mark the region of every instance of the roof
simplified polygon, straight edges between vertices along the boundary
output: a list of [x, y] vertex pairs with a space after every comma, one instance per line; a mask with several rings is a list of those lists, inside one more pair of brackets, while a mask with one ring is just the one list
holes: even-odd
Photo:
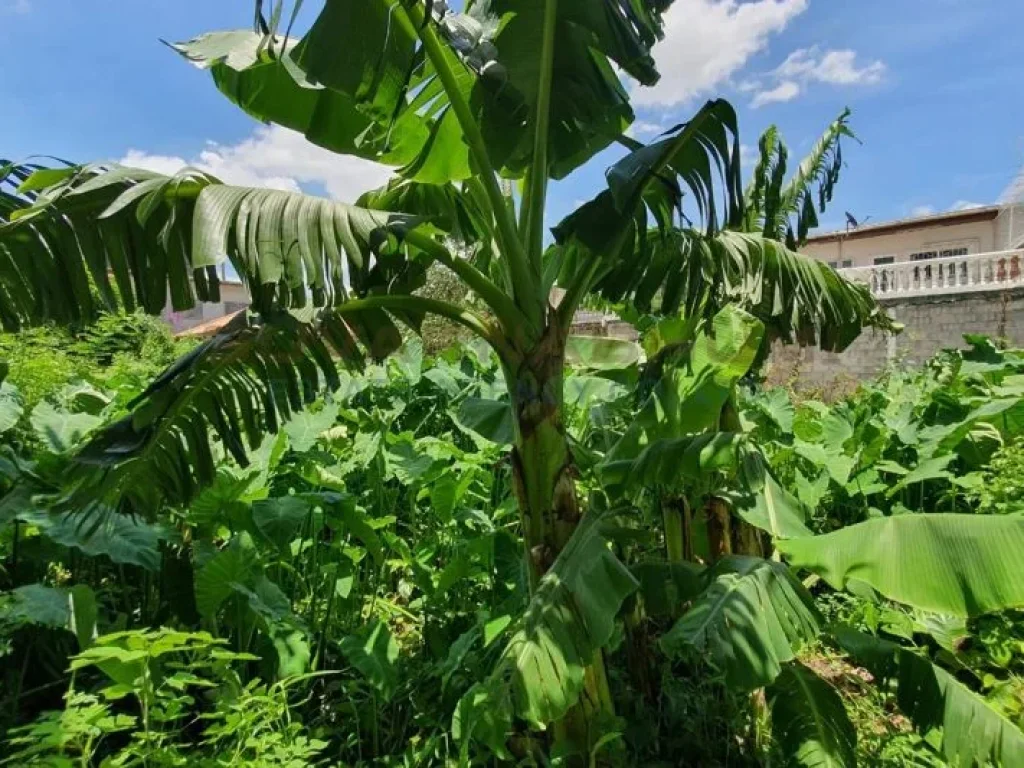
[[849, 240], [865, 238], [922, 228], [947, 226], [995, 219], [1001, 211], [1000, 206], [986, 206], [957, 211], [869, 224], [855, 228], [813, 235], [807, 238], [808, 243], [824, 243], [839, 240]]
[[176, 334], [175, 338], [204, 338], [216, 335], [240, 314], [247, 311], [243, 309], [205, 322], [186, 329]]

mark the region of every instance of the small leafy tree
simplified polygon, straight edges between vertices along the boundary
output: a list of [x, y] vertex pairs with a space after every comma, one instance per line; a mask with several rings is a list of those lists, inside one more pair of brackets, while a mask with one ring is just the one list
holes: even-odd
[[[780, 196], [779, 214], [765, 208], [767, 170], [756, 175], [751, 215], [742, 191], [737, 117], [728, 102], [713, 101], [648, 146], [624, 136], [634, 116], [617, 68], [643, 86], [659, 79], [650, 50], [661, 34], [666, 0], [549, 0], [466, 2], [464, 12], [450, 11], [442, 0], [329, 0], [300, 39], [290, 34], [300, 4], [256, 0], [256, 29], [206, 34], [174, 48], [209, 73], [223, 94], [255, 118], [294, 129], [324, 148], [393, 165], [396, 181], [350, 205], [289, 192], [228, 186], [194, 168], [171, 176], [106, 164], [55, 168], [0, 163], [0, 320], [10, 329], [45, 322], [86, 323], [108, 309], [182, 310], [218, 297], [218, 266], [228, 259], [251, 293], [252, 311], [169, 368], [136, 400], [126, 418], [100, 431], [84, 448], [69, 471], [68, 503], [89, 513], [111, 509], [151, 516], [166, 502], [185, 504], [215, 476], [211, 433], [243, 465], [264, 434], [338, 382], [335, 358], [350, 367], [392, 353], [401, 341], [396, 322], [417, 330], [427, 314], [447, 318], [487, 341], [500, 359], [514, 414], [513, 472], [534, 599], [491, 681], [462, 702], [460, 722], [501, 750], [513, 714], [589, 748], [600, 736], [595, 724], [613, 710], [600, 651], [612, 634], [614, 614], [637, 583], [607, 548], [600, 514], [584, 510], [577, 495], [573, 454], [563, 426], [563, 373], [567, 338], [576, 309], [588, 294], [705, 323], [726, 303], [739, 302], [786, 335], [840, 350], [866, 326], [892, 327], [866, 291], [780, 243], [777, 222], [797, 207], [805, 225], [807, 172], [794, 197]], [[595, 196], [545, 234], [547, 187], [617, 142], [626, 148]], [[445, 266], [471, 290], [481, 311], [415, 293], [433, 264]], [[751, 232], [750, 215], [765, 224], [760, 235]]]

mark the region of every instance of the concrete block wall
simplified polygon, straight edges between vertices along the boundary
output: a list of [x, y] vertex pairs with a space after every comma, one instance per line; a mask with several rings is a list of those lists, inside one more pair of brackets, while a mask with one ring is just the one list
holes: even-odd
[[967, 347], [962, 337], [966, 334], [982, 334], [1005, 340], [1011, 346], [1024, 346], [1024, 290], [1018, 289], [1013, 291], [976, 293], [882, 301], [883, 305], [906, 328], [900, 336], [892, 337], [867, 331], [844, 352], [839, 354], [776, 345], [769, 364], [768, 377], [771, 384], [791, 384], [799, 388], [825, 388], [875, 377], [891, 365], [918, 366], [943, 349]]

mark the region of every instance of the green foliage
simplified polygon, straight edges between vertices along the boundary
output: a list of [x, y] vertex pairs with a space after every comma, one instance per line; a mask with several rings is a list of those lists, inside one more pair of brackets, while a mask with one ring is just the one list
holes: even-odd
[[1018, 438], [1000, 448], [993, 456], [983, 478], [972, 495], [977, 496], [979, 512], [1003, 514], [1019, 512], [1024, 506], [1024, 484], [1020, 479], [1024, 474], [1024, 440]]
[[896, 695], [900, 706], [924, 734], [934, 728], [942, 728], [941, 747], [950, 764], [956, 766], [982, 764], [989, 761], [1002, 765], [1013, 765], [1024, 759], [1024, 733], [945, 670], [899, 645], [867, 636], [848, 629], [838, 633], [839, 642], [856, 658], [861, 659], [880, 676], [897, 681]]
[[81, 380], [103, 389], [141, 390], [160, 372], [191, 346], [192, 342], [175, 340], [162, 320], [139, 313], [128, 315], [103, 315], [93, 324], [79, 331], [50, 326], [29, 329], [16, 333], [0, 333], [0, 358], [7, 361], [11, 371], [8, 381], [19, 389], [29, 412], [42, 400], [55, 397], [70, 383]]
[[787, 765], [829, 768], [856, 766], [856, 733], [840, 697], [832, 687], [804, 665], [795, 662], [785, 666], [767, 692], [774, 732]]
[[887, 598], [936, 613], [967, 618], [1001, 610], [1021, 607], [1024, 602], [1024, 583], [1014, 577], [1013, 553], [1024, 547], [1024, 519], [962, 515], [928, 514], [878, 519], [855, 525], [827, 535], [779, 542], [779, 549], [793, 565], [817, 573], [838, 589], [868, 586]]
[[[110, 684], [94, 695], [69, 690], [62, 711], [44, 713], [31, 724], [12, 730], [8, 745], [12, 752], [3, 764], [61, 766], [72, 756], [83, 766], [102, 759], [104, 765], [174, 765], [192, 763], [207, 767], [226, 763], [250, 766], [305, 766], [319, 763], [326, 743], [309, 737], [300, 723], [290, 722], [288, 692], [303, 679], [287, 679], [269, 686], [253, 682], [242, 686], [231, 665], [254, 658], [221, 649], [225, 643], [202, 633], [162, 631], [128, 632], [96, 638], [95, 645], [72, 660], [71, 670], [99, 669]], [[185, 729], [188, 719], [197, 715], [203, 729], [196, 739], [190, 739]]]
[[[255, 30], [211, 33], [174, 47], [252, 117], [296, 130], [323, 148], [393, 165], [398, 178], [353, 206], [287, 191], [233, 187], [192, 168], [172, 176], [109, 165], [56, 167], [0, 162], [0, 322], [8, 331], [53, 322], [77, 331], [36, 331], [57, 354], [22, 367], [16, 338], [0, 404], [0, 576], [5, 616], [0, 637], [4, 729], [46, 712], [11, 744], [37, 761], [108, 765], [318, 764], [325, 754], [342, 765], [603, 764], [763, 761], [851, 765], [856, 744], [839, 695], [801, 662], [818, 636], [870, 658], [930, 748], [956, 763], [1019, 759], [1018, 624], [1019, 591], [1012, 572], [1019, 518], [973, 513], [993, 455], [1024, 432], [1024, 357], [973, 337], [971, 351], [942, 355], [922, 374], [895, 374], [833, 406], [744, 391], [771, 338], [842, 351], [865, 329], [899, 330], [866, 289], [795, 250], [837, 184], [847, 115], [840, 116], [787, 184], [785, 147], [770, 130], [749, 195], [743, 196], [736, 111], [718, 99], [647, 146], [624, 135], [634, 116], [618, 70], [649, 86], [658, 79], [652, 54], [669, 1], [595, 0], [447, 4], [414, 0], [330, 0], [292, 37], [302, 2], [255, 1]], [[253, 310], [149, 379], [132, 358], [163, 357], [174, 347], [142, 319], [120, 324], [104, 312], [182, 310], [219, 297], [219, 268], [228, 260], [248, 290]], [[658, 313], [642, 346], [568, 336], [574, 313], [588, 294]], [[545, 235], [548, 182], [571, 173], [616, 141], [626, 147], [595, 196]], [[447, 350], [432, 359], [399, 326], [418, 333], [428, 313], [461, 325], [482, 344]], [[866, 641], [824, 626], [817, 603], [859, 618]], [[466, 290], [444, 293], [425, 283], [443, 268]]]
[[[105, 515], [97, 527], [79, 525], [74, 514], [47, 511], [51, 476], [64, 462], [41, 441], [32, 443], [38, 462], [8, 470], [27, 493], [3, 499], [18, 524], [18, 578], [2, 609], [3, 665], [14, 673], [34, 647], [49, 660], [10, 680], [13, 693], [43, 686], [68, 687], [61, 668], [77, 668], [67, 700], [27, 696], [39, 718], [9, 730], [10, 752], [46, 765], [64, 755], [100, 761], [231, 759], [241, 764], [315, 764], [331, 753], [354, 765], [382, 759], [483, 761], [515, 755], [523, 723], [550, 723], [579, 696], [586, 662], [601, 647], [612, 671], [610, 691], [624, 705], [625, 729], [608, 726], [596, 755], [641, 761], [691, 754], [718, 761], [720, 746], [735, 740], [752, 763], [769, 753], [796, 764], [850, 765], [853, 750], [867, 764], [937, 763], [939, 751], [962, 756], [961, 718], [998, 724], [990, 749], [1011, 749], [1022, 715], [1015, 683], [1023, 634], [1013, 612], [956, 620], [920, 609], [975, 615], [1015, 604], [1012, 578], [1000, 575], [1018, 522], [1010, 516], [908, 515], [869, 520], [830, 534], [784, 539], [788, 517], [818, 531], [842, 526], [825, 516], [846, 489], [835, 476], [859, 474], [866, 450], [885, 468], [891, 454], [858, 445], [862, 419], [849, 406], [787, 405], [777, 394], [743, 401], [743, 412], [772, 467], [745, 432], [713, 432], [656, 440], [634, 459], [609, 462], [580, 478], [586, 488], [626, 489], [639, 508], [589, 515], [578, 533], [587, 546], [569, 548], [529, 602], [520, 548], [512, 535], [511, 483], [499, 459], [512, 419], [492, 359], [463, 348], [440, 358], [422, 357], [415, 343], [388, 365], [345, 376], [333, 400], [311, 410], [250, 452], [248, 468], [217, 451], [215, 481], [187, 507], [167, 507], [159, 523]], [[687, 495], [698, 513], [702, 493], [721, 494], [737, 517], [764, 528], [791, 564], [822, 574], [813, 601], [783, 563], [735, 555], [711, 565], [661, 562], [661, 542], [648, 532], [661, 513], [643, 511], [655, 490]], [[875, 690], [843, 660], [839, 679], [815, 659], [820, 609], [905, 652], [923, 641], [935, 648], [927, 668], [960, 714], [948, 722], [920, 710], [918, 688]], [[614, 384], [581, 388], [573, 436], [601, 459], [633, 418], [622, 381], [637, 381], [635, 369], [600, 368], [592, 357], [569, 378]], [[121, 396], [94, 388], [60, 392], [49, 408], [65, 417], [111, 413]], [[894, 503], [922, 483], [954, 487], [964, 455], [949, 448], [948, 476], [917, 480], [891, 497]], [[760, 721], [741, 694], [763, 685], [768, 706]], [[896, 405], [891, 430], [908, 437], [913, 430]], [[128, 611], [147, 629], [118, 636]], [[706, 380], [732, 356], [708, 356]], [[919, 737], [891, 709], [898, 705], [921, 729]], [[865, 595], [839, 600], [824, 583]], [[6, 523], [6, 569], [11, 574], [11, 522]], [[813, 474], [818, 459], [824, 485], [798, 479]], [[838, 455], [850, 455], [850, 468], [832, 467]], [[663, 700], [661, 715], [652, 715], [651, 695]], [[883, 680], [891, 673], [865, 656]], [[949, 664], [974, 673], [953, 678]], [[786, 450], [789, 423], [797, 450]]]
[[41, 714], [33, 723], [11, 730], [7, 744], [9, 752], [3, 764], [16, 765], [35, 765], [50, 768], [59, 768], [71, 764], [70, 758], [78, 759], [81, 764], [88, 765], [104, 739], [134, 728], [137, 722], [136, 717], [112, 713], [110, 706], [94, 695], [70, 691], [65, 695], [64, 709]]
[[779, 675], [783, 664], [794, 659], [803, 644], [815, 638], [819, 630], [819, 617], [811, 598], [782, 564], [738, 556], [721, 560], [707, 575], [709, 586], [694, 602], [692, 607], [661, 641], [667, 653], [678, 653], [687, 647], [707, 655], [724, 673], [728, 682], [742, 689], [751, 690], [767, 685]]

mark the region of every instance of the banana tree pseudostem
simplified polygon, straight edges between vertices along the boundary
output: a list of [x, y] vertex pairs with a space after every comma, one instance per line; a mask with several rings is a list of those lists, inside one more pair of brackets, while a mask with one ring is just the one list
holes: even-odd
[[[218, 296], [217, 267], [228, 259], [252, 295], [251, 312], [167, 370], [137, 399], [124, 419], [96, 433], [75, 461], [65, 500], [87, 513], [108, 508], [151, 516], [162, 502], [185, 503], [214, 476], [211, 434], [241, 463], [264, 434], [338, 381], [335, 359], [350, 367], [391, 353], [401, 342], [396, 322], [416, 329], [428, 313], [448, 318], [489, 342], [501, 361], [515, 417], [514, 474], [533, 599], [494, 675], [460, 706], [459, 728], [501, 750], [514, 716], [588, 747], [598, 735], [594, 723], [612, 710], [601, 654], [618, 609], [636, 582], [607, 546], [599, 516], [582, 509], [574, 481], [574, 461], [562, 422], [564, 349], [575, 311], [588, 294], [632, 303], [646, 311], [711, 319], [711, 308], [737, 300], [797, 335], [834, 346], [869, 326], [890, 327], [867, 291], [771, 237], [746, 231], [736, 114], [726, 101], [710, 101], [690, 119], [646, 146], [624, 136], [634, 116], [618, 69], [641, 86], [658, 81], [651, 48], [660, 37], [668, 0], [494, 0], [451, 12], [441, 0], [327, 0], [303, 35], [292, 35], [297, 8], [259, 0], [256, 29], [206, 34], [173, 48], [210, 74], [224, 96], [258, 120], [292, 128], [320, 147], [394, 166], [395, 181], [350, 205], [299, 194], [229, 186], [194, 168], [169, 176], [106, 164], [54, 168], [0, 164], [0, 320], [9, 330], [41, 322], [86, 323], [102, 311], [184, 309]], [[626, 148], [606, 173], [607, 186], [553, 229], [553, 243], [545, 239], [547, 188], [615, 143]], [[438, 262], [456, 274], [476, 296], [474, 308], [418, 296], [427, 268]]]

